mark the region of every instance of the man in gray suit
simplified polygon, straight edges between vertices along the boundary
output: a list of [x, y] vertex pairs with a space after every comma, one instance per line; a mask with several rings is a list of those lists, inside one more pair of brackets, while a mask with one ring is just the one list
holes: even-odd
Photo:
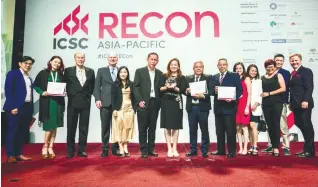
[[[112, 52], [108, 56], [108, 66], [106, 67], [99, 68], [97, 74], [94, 91], [93, 95], [94, 95], [97, 109], [100, 109], [101, 127], [102, 148], [102, 152], [101, 156], [104, 157], [108, 156], [109, 144], [110, 131], [112, 115], [111, 102], [111, 89], [112, 85], [116, 79], [118, 69], [117, 65], [118, 59], [118, 55]], [[112, 154], [118, 156], [117, 149], [117, 145], [113, 143], [112, 150]]]

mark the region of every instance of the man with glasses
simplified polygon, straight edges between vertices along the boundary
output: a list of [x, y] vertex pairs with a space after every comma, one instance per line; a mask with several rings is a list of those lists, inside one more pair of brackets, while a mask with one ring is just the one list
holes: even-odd
[[20, 62], [18, 63], [20, 68], [18, 69], [9, 71], [6, 77], [5, 84], [5, 92], [6, 100], [3, 109], [6, 113], [8, 117], [8, 132], [6, 142], [6, 146], [7, 162], [11, 163], [15, 163], [18, 161], [26, 161], [32, 159], [23, 155], [23, 146], [24, 140], [29, 128], [29, 125], [32, 119], [33, 111], [33, 82], [29, 74], [30, 71], [34, 62], [34, 59], [28, 56], [24, 56]]

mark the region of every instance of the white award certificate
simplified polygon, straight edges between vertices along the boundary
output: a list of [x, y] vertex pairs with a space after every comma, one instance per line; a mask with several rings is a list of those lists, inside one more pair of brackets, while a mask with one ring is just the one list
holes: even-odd
[[230, 87], [222, 86], [218, 86], [218, 100], [225, 100], [227, 99], [236, 100], [236, 87]]
[[191, 96], [193, 96], [200, 93], [207, 93], [207, 87], [205, 79], [204, 81], [195, 82], [189, 83], [190, 90], [191, 94]]
[[48, 95], [53, 96], [65, 96], [65, 93], [66, 83], [49, 82], [48, 82], [48, 84], [47, 91]]

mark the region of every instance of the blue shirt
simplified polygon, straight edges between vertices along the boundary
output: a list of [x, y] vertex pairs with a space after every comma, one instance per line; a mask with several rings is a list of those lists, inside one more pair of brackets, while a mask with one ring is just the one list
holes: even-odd
[[282, 68], [277, 72], [280, 73], [283, 77], [285, 82], [286, 90], [286, 91], [281, 94], [281, 98], [283, 103], [286, 104], [290, 103], [289, 102], [289, 88], [290, 74], [291, 76], [290, 72]]

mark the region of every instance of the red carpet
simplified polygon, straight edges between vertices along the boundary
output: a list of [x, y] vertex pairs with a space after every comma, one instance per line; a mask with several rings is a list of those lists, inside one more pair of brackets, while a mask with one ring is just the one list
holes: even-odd
[[[295, 155], [289, 156], [273, 157], [267, 154], [261, 154], [258, 157], [246, 156], [237, 157], [232, 159], [227, 159], [223, 156], [214, 156], [204, 159], [201, 156], [190, 158], [185, 157], [185, 153], [189, 150], [189, 144], [180, 144], [179, 148], [180, 158], [176, 159], [166, 159], [166, 149], [164, 144], [157, 144], [156, 149], [160, 156], [156, 158], [152, 157], [147, 159], [140, 158], [139, 148], [138, 144], [130, 144], [130, 151], [133, 156], [126, 158], [122, 158], [111, 156], [104, 158], [100, 158], [100, 144], [89, 144], [87, 148], [88, 158], [82, 158], [76, 157], [68, 160], [65, 156], [66, 149], [65, 144], [56, 144], [54, 150], [58, 157], [53, 160], [42, 160], [40, 156], [42, 144], [30, 144], [25, 146], [25, 155], [32, 156], [32, 161], [11, 164], [5, 163], [5, 151], [2, 147], [2, 162], [1, 166], [2, 186], [7, 187], [15, 187], [19, 186], [28, 187], [46, 186], [47, 187], [96, 187], [100, 186], [141, 187], [146, 186], [155, 187], [160, 186], [165, 187], [169, 186], [182, 187], [230, 186], [235, 187], [260, 186], [276, 186], [285, 187], [283, 186], [311, 187], [318, 186], [318, 157], [307, 159], [296, 158]], [[302, 147], [303, 143], [291, 143], [291, 149], [292, 153], [298, 152]], [[216, 145], [212, 144], [211, 150], [215, 150]], [[263, 143], [260, 148], [263, 148], [267, 145]]]

